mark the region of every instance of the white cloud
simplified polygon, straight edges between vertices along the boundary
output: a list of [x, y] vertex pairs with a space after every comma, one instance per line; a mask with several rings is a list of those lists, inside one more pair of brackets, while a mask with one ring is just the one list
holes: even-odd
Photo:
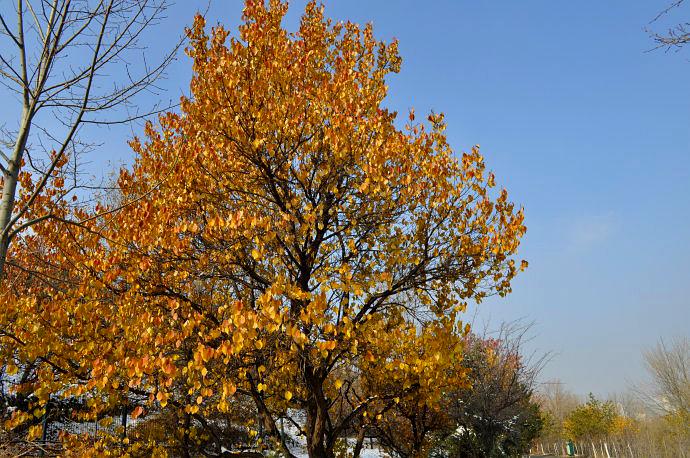
[[611, 213], [603, 215], [581, 215], [577, 217], [570, 223], [567, 236], [568, 240], [568, 244], [573, 250], [580, 251], [587, 250], [606, 241], [614, 234], [617, 225], [616, 220]]

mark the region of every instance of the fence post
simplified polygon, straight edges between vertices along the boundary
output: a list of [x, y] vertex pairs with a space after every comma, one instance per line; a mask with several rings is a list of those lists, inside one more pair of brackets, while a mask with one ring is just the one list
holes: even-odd
[[127, 419], [128, 415], [127, 408], [126, 404], [124, 405], [123, 405], [121, 421], [123, 427], [123, 431], [122, 440], [126, 439], [127, 435]]
[[[47, 441], [48, 418], [49, 408], [50, 404], [50, 400], [48, 400], [45, 406], [45, 410], [42, 419], [42, 428], [41, 441], [44, 446], [44, 448]], [[41, 449], [40, 456], [44, 456], [45, 452], [44, 449]]]
[[47, 440], [47, 432], [48, 422], [49, 400], [46, 404], [45, 409], [42, 420], [42, 435], [41, 440], [44, 444]]

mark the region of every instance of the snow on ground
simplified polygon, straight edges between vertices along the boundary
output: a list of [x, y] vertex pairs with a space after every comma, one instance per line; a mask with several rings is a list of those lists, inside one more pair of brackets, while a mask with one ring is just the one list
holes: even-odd
[[[299, 430], [289, 422], [283, 422], [283, 431], [291, 438], [295, 441], [288, 441], [290, 452], [299, 458], [308, 458], [306, 447], [306, 441], [304, 437], [299, 434]], [[369, 439], [366, 439], [360, 454], [360, 458], [383, 458], [388, 456], [374, 443], [372, 444]], [[292, 418], [298, 423], [303, 424], [304, 422], [303, 413], [295, 411], [289, 413]], [[350, 438], [348, 442], [350, 453], [354, 448], [356, 439]]]
[[[389, 456], [382, 451], [377, 447], [375, 445], [374, 448], [368, 448], [366, 447], [362, 449], [360, 454], [360, 458], [381, 458]], [[305, 447], [301, 447], [299, 448], [291, 448], [291, 452], [298, 458], [309, 458]], [[351, 452], [353, 447], [350, 447]], [[354, 439], [353, 444], [354, 446]]]

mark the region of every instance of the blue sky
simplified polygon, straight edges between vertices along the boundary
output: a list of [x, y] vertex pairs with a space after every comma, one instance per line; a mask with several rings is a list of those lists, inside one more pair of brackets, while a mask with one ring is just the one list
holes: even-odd
[[[555, 353], [542, 375], [543, 380], [558, 378], [576, 393], [605, 395], [624, 390], [644, 376], [640, 353], [660, 338], [690, 334], [690, 49], [684, 53], [644, 52], [653, 46], [643, 28], [665, 5], [665, 1], [488, 1], [338, 1], [326, 2], [326, 13], [333, 18], [373, 23], [376, 36], [384, 39], [399, 38], [403, 64], [401, 73], [390, 78], [389, 106], [403, 113], [414, 106], [418, 114], [432, 110], [445, 112], [450, 142], [459, 152], [479, 143], [489, 165], [515, 201], [525, 206], [528, 230], [520, 254], [530, 261], [530, 268], [515, 281], [514, 294], [504, 299], [487, 301], [479, 307], [476, 323], [496, 327], [500, 321], [521, 318], [534, 322], [532, 349]], [[238, 25], [240, 1], [213, 2], [209, 14], [209, 23], [221, 22], [229, 27]], [[294, 25], [304, 2], [292, 1], [287, 26]], [[688, 8], [675, 14], [690, 16]]]
[[[390, 78], [389, 106], [404, 114], [412, 106], [418, 112], [445, 111], [451, 144], [460, 152], [478, 143], [498, 180], [526, 210], [528, 231], [520, 253], [530, 261], [530, 268], [516, 280], [513, 294], [505, 299], [488, 301], [480, 306], [476, 321], [493, 327], [501, 321], [522, 318], [534, 322], [532, 348], [555, 353], [542, 379], [560, 378], [571, 390], [583, 394], [592, 391], [603, 396], [624, 389], [644, 376], [640, 353], [658, 339], [690, 333], [690, 49], [684, 53], [644, 52], [652, 46], [643, 28], [665, 5], [665, 1], [556, 2], [550, 1], [326, 1], [329, 17], [373, 23], [377, 38], [399, 38], [403, 64], [401, 73]], [[236, 26], [241, 2], [214, 2], [209, 12], [209, 22]], [[295, 23], [304, 2], [292, 1], [287, 26]], [[688, 9], [676, 13], [690, 16]]]
[[[445, 112], [450, 142], [458, 152], [480, 143], [489, 168], [496, 173], [498, 183], [507, 187], [514, 201], [525, 206], [528, 230], [520, 255], [530, 261], [530, 268], [515, 281], [511, 297], [487, 301], [478, 308], [477, 322], [497, 323], [522, 317], [535, 323], [531, 348], [555, 353], [541, 376], [545, 380], [560, 378], [574, 392], [604, 395], [623, 390], [644, 376], [640, 353], [660, 339], [690, 334], [690, 48], [680, 53], [644, 52], [653, 46], [643, 28], [669, 0], [497, 1], [437, 1], [339, 0], [326, 2], [327, 16], [373, 23], [377, 38], [399, 38], [403, 64], [401, 73], [390, 78], [389, 106], [404, 114], [413, 106], [418, 114], [432, 110]], [[176, 34], [206, 2], [178, 1], [165, 23], [150, 39], [150, 56], [168, 47]], [[132, 135], [129, 130], [113, 129], [98, 133], [106, 145], [92, 161], [94, 174], [119, 161], [127, 163], [133, 158], [124, 143]], [[208, 11], [209, 24], [221, 23], [235, 30], [243, 4], [238, 0], [215, 0]], [[188, 89], [191, 62], [183, 56], [170, 70], [164, 97], [175, 99]], [[286, 26], [293, 28], [305, 2], [293, 0]], [[682, 21], [690, 18], [690, 7], [676, 12]]]

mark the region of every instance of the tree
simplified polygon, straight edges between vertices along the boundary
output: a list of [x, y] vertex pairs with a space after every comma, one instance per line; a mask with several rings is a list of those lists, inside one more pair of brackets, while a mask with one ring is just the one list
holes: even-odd
[[[400, 400], [385, 410], [382, 421], [372, 422], [370, 432], [391, 455], [401, 457], [440, 456], [518, 456], [528, 450], [530, 443], [541, 431], [541, 419], [539, 407], [532, 398], [532, 390], [544, 358], [531, 359], [521, 348], [529, 326], [518, 323], [503, 324], [494, 339], [469, 333], [455, 337], [457, 345], [462, 347], [462, 359], [455, 361], [446, 368], [435, 402], [430, 402], [423, 397]], [[397, 383], [393, 380], [378, 385], [390, 387]], [[453, 338], [444, 338], [443, 342], [452, 342]], [[403, 346], [398, 339], [396, 345]]]
[[[54, 204], [64, 200], [76, 203], [76, 191], [82, 183], [77, 172], [78, 154], [92, 147], [79, 137], [84, 126], [123, 123], [147, 116], [152, 111], [139, 109], [134, 102], [140, 93], [152, 90], [177, 51], [177, 47], [152, 66], [145, 65], [138, 71], [131, 69], [127, 60], [141, 49], [141, 39], [145, 31], [160, 20], [167, 8], [166, 0], [58, 0], [46, 1], [16, 0], [14, 12], [7, 1], [0, 11], [0, 20], [3, 52], [0, 56], [0, 81], [5, 89], [3, 101], [17, 100], [19, 107], [16, 126], [4, 131], [3, 145], [9, 151], [0, 151], [1, 192], [0, 209], [0, 279], [4, 276], [9, 246], [13, 239], [29, 227], [48, 218], [59, 219], [64, 217], [60, 208], [40, 203], [47, 198]], [[52, 182], [54, 194], [46, 193]], [[65, 167], [69, 160], [71, 167]]]
[[644, 359], [646, 367], [651, 379], [649, 386], [637, 389], [640, 399], [653, 411], [662, 415], [672, 436], [677, 436], [680, 441], [690, 442], [690, 397], [690, 339], [683, 337], [673, 340], [669, 346], [661, 339], [655, 347], [644, 353]]
[[676, 413], [690, 419], [690, 339], [684, 337], [674, 340], [669, 346], [661, 339], [654, 348], [644, 353], [644, 359], [647, 370], [652, 379], [652, 388], [641, 392], [644, 398], [649, 406], [666, 413]]
[[515, 322], [502, 324], [495, 337], [469, 335], [466, 340], [463, 366], [467, 368], [470, 383], [467, 387], [447, 395], [446, 409], [455, 426], [441, 448], [447, 448], [465, 456], [489, 457], [504, 456], [519, 456], [528, 451], [531, 441], [538, 436], [542, 428], [542, 418], [539, 406], [533, 396], [537, 381], [537, 377], [548, 355], [537, 357], [524, 353], [524, 344], [531, 325]]
[[615, 431], [618, 415], [616, 411], [616, 407], [611, 401], [601, 402], [591, 393], [587, 402], [576, 407], [566, 418], [564, 422], [564, 429], [568, 439], [575, 440], [590, 440], [603, 437], [608, 435]]
[[[430, 114], [427, 124], [416, 122], [413, 111], [405, 128], [397, 128], [396, 115], [383, 107], [387, 75], [401, 66], [396, 44], [375, 41], [371, 27], [331, 22], [314, 2], [308, 3], [298, 31], [291, 34], [280, 26], [288, 7], [282, 2], [247, 2], [238, 38], [217, 26], [208, 36], [203, 18], [197, 17], [189, 34], [194, 73], [190, 98], [181, 100], [181, 113], [161, 115], [160, 126], [147, 125], [147, 141], [132, 140], [137, 159], [131, 170], [122, 169], [117, 183], [124, 202], [137, 202], [114, 211], [100, 204], [92, 211], [78, 208], [75, 215], [81, 223], [61, 232], [55, 220], [45, 220], [18, 243], [50, 253], [50, 263], [36, 265], [28, 275], [37, 285], [19, 294], [12, 290], [0, 292], [5, 312], [0, 326], [18, 359], [40, 359], [42, 368], [32, 386], [39, 411], [50, 395], [89, 397], [93, 415], [114, 406], [124, 406], [141, 416], [146, 409], [171, 410], [197, 423], [230, 409], [235, 395], [252, 398], [258, 417], [250, 432], [292, 456], [276, 422], [296, 411], [304, 413], [304, 422], [294, 422], [305, 433], [309, 457], [333, 457], [337, 442], [363, 423], [402, 396], [419, 396], [432, 405], [449, 364], [460, 357], [462, 344], [447, 348], [448, 342], [467, 331], [458, 318], [468, 302], [511, 292], [511, 279], [527, 264], [513, 259], [525, 230], [523, 213], [510, 202], [506, 191], [494, 192], [494, 176], [487, 173], [478, 146], [456, 158], [446, 140], [442, 115]], [[402, 380], [402, 394], [369, 387], [354, 403], [352, 387], [370, 375], [370, 380]], [[429, 352], [420, 357], [412, 344], [402, 353], [394, 344], [404, 335], [412, 342], [424, 342]], [[14, 423], [27, 420], [28, 413], [16, 413]]]
[[[682, 22], [670, 26], [665, 33], [659, 33], [649, 29], [646, 30], [655, 43], [656, 48], [674, 49], [678, 50], [690, 42], [690, 22]], [[671, 11], [682, 7], [685, 0], [674, 0], [669, 6], [659, 13], [649, 24], [655, 23], [672, 12]]]
[[544, 428], [542, 432], [542, 437], [551, 440], [559, 440], [565, 437], [563, 429], [563, 423], [567, 417], [580, 403], [578, 396], [564, 388], [564, 383], [558, 380], [555, 380], [544, 383], [537, 397], [537, 402], [539, 403], [544, 416]]

